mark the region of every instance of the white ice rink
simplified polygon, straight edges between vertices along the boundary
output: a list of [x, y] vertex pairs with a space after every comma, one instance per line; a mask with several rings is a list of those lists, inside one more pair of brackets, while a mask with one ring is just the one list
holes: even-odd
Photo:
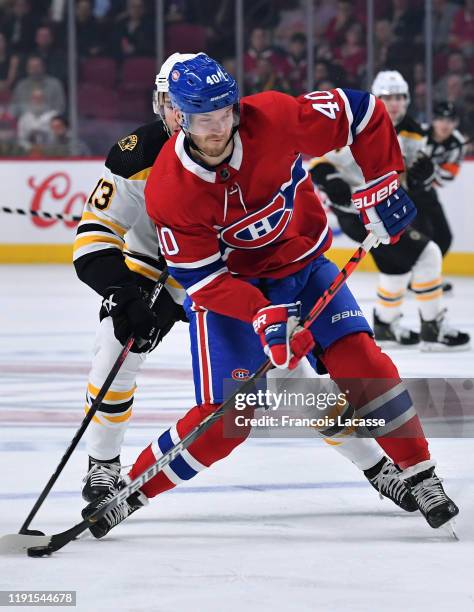
[[[0, 557], [0, 590], [77, 590], [78, 611], [208, 612], [261, 611], [465, 612], [474, 609], [474, 441], [470, 439], [434, 439], [430, 445], [447, 489], [462, 510], [457, 522], [458, 543], [441, 530], [432, 530], [419, 514], [404, 514], [387, 500], [381, 501], [358, 470], [316, 439], [251, 439], [228, 458], [187, 483], [154, 500], [100, 542], [90, 537], [72, 543], [49, 558]], [[0, 267], [0, 535], [17, 532], [83, 418], [84, 395], [98, 310], [98, 298], [75, 278], [72, 268], [65, 266]], [[141, 449], [194, 403], [186, 325], [179, 324], [150, 358], [138, 382], [133, 423], [128, 432], [121, 460], [131, 463]], [[50, 533], [62, 531], [80, 520], [82, 478], [87, 466], [82, 443], [31, 527]], [[391, 351], [403, 376], [474, 376], [473, 352], [426, 355], [412, 349]], [[456, 297], [446, 300], [452, 323], [473, 334], [474, 279], [454, 278]], [[356, 273], [350, 284], [367, 315], [371, 314], [375, 276]], [[415, 302], [407, 299], [408, 322], [416, 323]]]

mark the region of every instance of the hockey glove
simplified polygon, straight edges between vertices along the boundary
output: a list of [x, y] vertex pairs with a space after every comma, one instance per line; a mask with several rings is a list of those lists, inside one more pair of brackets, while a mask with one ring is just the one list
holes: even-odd
[[294, 304], [272, 305], [259, 310], [253, 318], [253, 326], [255, 331], [259, 336], [265, 353], [276, 367], [294, 369], [301, 358], [311, 351], [315, 344], [311, 331], [300, 326], [300, 303]]
[[355, 206], [360, 212], [361, 218], [367, 230], [372, 233], [384, 244], [396, 243], [403, 232], [416, 216], [416, 207], [404, 189], [400, 185], [398, 175], [394, 172], [387, 176], [372, 182], [366, 189], [358, 191], [353, 194], [353, 201]]
[[136, 337], [131, 349], [132, 352], [141, 353], [153, 350], [161, 337], [162, 331], [159, 326], [157, 317], [144, 300], [144, 295], [138, 286], [134, 285], [119, 287], [109, 287], [107, 296], [103, 299], [101, 311], [101, 319], [107, 316], [112, 316], [115, 337], [124, 346], [131, 333]]
[[436, 169], [431, 159], [423, 153], [419, 153], [417, 158], [410, 168], [407, 171], [407, 186], [410, 191], [422, 191], [429, 188], [436, 178]]
[[337, 175], [334, 175], [334, 178], [327, 177], [327, 183], [322, 187], [326, 193], [332, 205], [333, 205], [337, 208], [347, 208], [351, 206], [351, 190], [348, 184], [341, 178]]

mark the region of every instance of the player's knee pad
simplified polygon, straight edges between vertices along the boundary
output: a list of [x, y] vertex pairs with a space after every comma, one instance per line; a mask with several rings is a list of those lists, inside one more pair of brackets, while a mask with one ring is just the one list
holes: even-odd
[[[205, 466], [209, 466], [228, 455], [248, 437], [251, 429], [250, 425], [241, 425], [235, 426], [234, 421], [236, 415], [235, 411], [231, 411], [219, 419], [206, 431], [193, 442], [188, 449], [192, 456]], [[201, 422], [205, 417], [219, 409], [219, 404], [206, 403], [194, 407], [177, 423], [176, 427], [178, 434], [181, 439]], [[251, 417], [254, 410], [247, 409], [239, 412], [239, 416]]]

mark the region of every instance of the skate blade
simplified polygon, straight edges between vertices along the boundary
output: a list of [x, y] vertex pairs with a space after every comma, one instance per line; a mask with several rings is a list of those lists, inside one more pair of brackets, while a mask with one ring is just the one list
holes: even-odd
[[39, 546], [48, 546], [51, 540], [51, 536], [40, 536], [17, 534], [8, 534], [0, 538], [0, 554], [13, 554], [26, 553], [28, 548]]
[[455, 519], [453, 518], [444, 525], [443, 527], [448, 534], [456, 541], [459, 541], [459, 537], [457, 535], [455, 528]]
[[456, 352], [471, 351], [471, 344], [469, 343], [459, 346], [451, 347], [441, 344], [442, 343], [421, 342], [419, 346], [421, 352], [436, 352], [441, 353], [452, 352]]

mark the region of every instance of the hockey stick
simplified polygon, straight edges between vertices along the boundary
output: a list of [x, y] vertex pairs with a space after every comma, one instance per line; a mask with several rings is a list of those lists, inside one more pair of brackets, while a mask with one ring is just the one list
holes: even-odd
[[51, 213], [43, 211], [37, 211], [29, 209], [12, 208], [3, 206], [4, 207], [0, 207], [0, 212], [11, 214], [16, 214], [24, 216], [30, 216], [47, 219], [54, 220], [60, 220], [68, 222], [77, 222], [81, 220], [82, 216], [72, 215], [66, 215], [58, 213]]
[[[237, 394], [245, 394], [252, 388], [255, 381], [263, 376], [273, 367], [269, 359], [259, 367], [257, 371], [238, 388], [217, 410], [206, 417], [177, 444], [161, 457], [141, 475], [127, 485], [103, 507], [97, 510], [87, 518], [65, 531], [50, 536], [36, 537], [28, 541], [24, 536], [14, 535], [8, 535], [0, 539], [0, 550], [7, 549], [17, 552], [26, 550], [29, 556], [38, 557], [49, 555], [65, 546], [91, 525], [96, 522], [112, 509], [124, 501], [165, 467], [171, 463], [176, 456], [186, 449], [203, 433], [207, 430], [225, 413], [233, 408]], [[302, 323], [305, 328], [310, 326], [356, 268], [372, 247], [376, 246], [378, 240], [373, 234], [369, 234], [364, 241], [357, 249], [328, 288], [317, 301]]]
[[[18, 534], [28, 535], [43, 536], [42, 532], [34, 530], [29, 530], [28, 527], [58, 478], [83, 435], [90, 422], [93, 418], [129, 353], [134, 342], [135, 338], [131, 335], [122, 349], [104, 382], [98, 394], [91, 404], [89, 409], [79, 428], [65, 452], [55, 471], [50, 478], [37, 500], [22, 526]], [[160, 275], [148, 300], [148, 304], [151, 308], [154, 304], [163, 288], [169, 275], [166, 268]]]

